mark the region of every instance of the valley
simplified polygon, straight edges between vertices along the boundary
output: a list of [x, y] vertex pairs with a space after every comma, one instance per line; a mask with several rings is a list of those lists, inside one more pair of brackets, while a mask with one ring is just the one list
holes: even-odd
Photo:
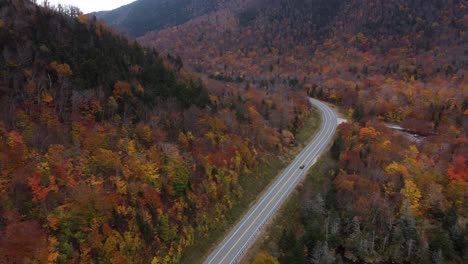
[[[83, 14], [78, 8], [26, 0], [2, 0], [0, 6], [0, 263], [176, 263], [290, 263], [466, 263], [468, 256], [468, 6], [465, 0], [267, 0], [138, 0], [114, 10]], [[319, 116], [328, 109], [320, 102], [335, 106], [347, 122], [336, 124], [334, 114]], [[317, 150], [305, 161], [301, 148]]]

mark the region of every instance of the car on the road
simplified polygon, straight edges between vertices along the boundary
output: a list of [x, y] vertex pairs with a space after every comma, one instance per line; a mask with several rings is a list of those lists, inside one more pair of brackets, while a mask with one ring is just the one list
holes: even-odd
[[301, 170], [304, 169], [305, 165], [301, 165], [300, 168]]

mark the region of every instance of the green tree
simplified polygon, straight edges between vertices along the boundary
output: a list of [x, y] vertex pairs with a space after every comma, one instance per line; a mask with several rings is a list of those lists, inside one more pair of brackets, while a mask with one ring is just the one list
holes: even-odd
[[403, 251], [406, 257], [410, 258], [413, 256], [419, 245], [419, 238], [417, 232], [416, 225], [416, 221], [414, 217], [413, 212], [410, 201], [406, 199], [403, 204], [401, 211], [401, 216], [399, 220], [399, 224], [404, 241], [404, 245], [402, 245], [407, 252]]
[[158, 231], [160, 238], [165, 242], [166, 242], [170, 241], [173, 237], [172, 231], [170, 225], [168, 216], [165, 214], [163, 214], [159, 219]]
[[453, 259], [455, 253], [452, 240], [451, 240], [449, 235], [447, 231], [441, 228], [440, 228], [435, 232], [435, 236], [431, 240], [429, 244], [429, 249], [430, 247], [431, 252], [435, 253], [441, 251], [443, 255], [444, 259]]
[[150, 244], [153, 240], [153, 232], [151, 227], [143, 218], [138, 212], [136, 215], [136, 219], [137, 225], [141, 233], [144, 240], [147, 244]]
[[293, 232], [288, 230], [283, 230], [283, 232], [279, 242], [280, 258], [280, 263], [297, 264], [302, 264], [306, 262], [304, 251], [304, 247], [302, 242], [297, 240], [297, 239]]
[[358, 104], [356, 107], [356, 109], [354, 109], [352, 117], [354, 121], [360, 121], [364, 115], [364, 108], [362, 104]]
[[332, 158], [338, 161], [340, 157], [341, 152], [344, 150], [344, 141], [342, 137], [340, 136], [338, 136], [335, 140], [332, 146], [330, 151]]
[[172, 167], [170, 171], [172, 180], [172, 184], [174, 189], [176, 193], [179, 197], [184, 196], [187, 188], [188, 188], [189, 184], [190, 177], [190, 173], [186, 166], [183, 162], [175, 162], [170, 166]]

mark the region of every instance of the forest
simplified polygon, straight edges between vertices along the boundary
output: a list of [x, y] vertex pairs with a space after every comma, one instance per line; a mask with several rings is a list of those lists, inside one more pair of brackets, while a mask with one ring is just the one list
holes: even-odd
[[1, 0], [0, 8], [0, 263], [178, 263], [186, 249], [202, 236], [226, 221], [224, 216], [245, 193], [239, 181], [252, 176], [252, 170], [263, 161], [266, 153], [280, 153], [295, 145], [295, 134], [311, 113], [304, 91], [285, 91], [273, 93], [252, 85], [239, 89], [209, 79], [209, 85], [199, 77], [189, 73], [180, 57], [160, 53], [152, 48], [144, 48], [135, 41], [122, 36], [103, 22], [72, 7], [39, 6], [29, 0]]
[[[138, 39], [139, 43], [181, 56], [187, 66], [212, 78], [239, 85], [254, 84], [267, 91], [288, 90], [306, 91], [309, 95], [339, 106], [343, 114], [351, 123], [341, 125], [326, 162], [320, 170], [327, 176], [321, 185], [301, 194], [296, 224], [284, 226], [284, 232], [267, 254], [261, 252], [254, 263], [337, 263], [355, 261], [362, 263], [466, 263], [468, 259], [467, 199], [468, 195], [468, 84], [467, 80], [468, 52], [467, 46], [468, 8], [466, 1], [411, 0], [381, 1], [324, 1], [320, 0], [298, 1], [277, 0], [273, 1], [234, 1], [236, 8], [227, 6], [183, 24], [148, 33]], [[390, 129], [389, 125], [399, 125], [404, 132]]]
[[[462, 0], [289, 0], [177, 1], [182, 9], [172, 6], [156, 20], [139, 15], [150, 4], [159, 5], [159, 1], [137, 1], [124, 24], [115, 29], [91, 15], [84, 15], [75, 7], [39, 6], [29, 0], [0, 0], [0, 263], [180, 263], [187, 252], [208, 233], [229, 222], [227, 216], [241, 198], [250, 195], [240, 182], [259, 180], [253, 173], [269, 154], [280, 155], [295, 147], [297, 133], [312, 113], [306, 95], [337, 105], [348, 123], [340, 125], [333, 144], [316, 169], [321, 180], [299, 192], [298, 210], [269, 248], [255, 257], [253, 263], [466, 263], [468, 259], [468, 33], [468, 4]], [[139, 31], [130, 35], [143, 35], [134, 40], [117, 31], [128, 25]]]

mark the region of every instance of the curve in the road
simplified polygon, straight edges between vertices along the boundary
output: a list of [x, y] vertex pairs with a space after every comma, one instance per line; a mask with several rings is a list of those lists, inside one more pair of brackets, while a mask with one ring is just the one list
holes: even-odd
[[215, 249], [204, 262], [204, 264], [232, 264], [237, 262], [239, 258], [249, 246], [256, 238], [257, 233], [278, 209], [297, 185], [309, 169], [314, 165], [318, 158], [327, 147], [334, 135], [338, 123], [338, 119], [334, 111], [325, 104], [317, 100], [310, 98], [310, 103], [316, 107], [322, 114], [322, 127], [315, 137], [312, 142], [308, 144], [287, 168], [251, 208], [238, 224], [232, 230], [220, 244]]

